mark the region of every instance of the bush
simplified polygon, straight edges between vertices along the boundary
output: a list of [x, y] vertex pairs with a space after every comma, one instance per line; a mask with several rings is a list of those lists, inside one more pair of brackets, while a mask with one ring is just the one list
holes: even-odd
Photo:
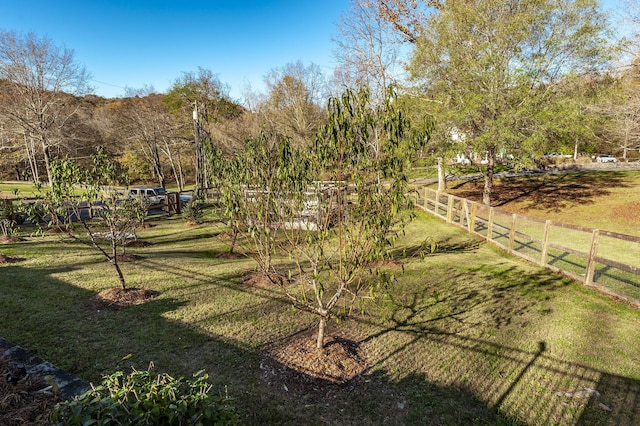
[[182, 215], [185, 221], [193, 223], [200, 223], [204, 214], [203, 208], [203, 204], [199, 199], [194, 199], [183, 207]]
[[105, 377], [101, 385], [72, 400], [57, 404], [51, 416], [51, 423], [55, 425], [111, 425], [115, 424], [140, 425], [223, 425], [236, 423], [235, 412], [228, 399], [221, 396], [213, 397], [210, 393], [212, 386], [207, 383], [208, 375], [200, 371], [194, 375], [194, 381], [186, 381], [181, 378], [176, 379], [166, 374], [155, 374], [150, 369], [146, 371], [134, 371], [127, 376], [121, 371]]

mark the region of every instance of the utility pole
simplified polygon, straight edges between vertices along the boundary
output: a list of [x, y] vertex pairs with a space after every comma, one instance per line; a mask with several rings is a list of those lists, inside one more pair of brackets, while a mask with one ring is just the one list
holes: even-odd
[[200, 122], [197, 101], [195, 101], [194, 104], [193, 116], [194, 126], [194, 131], [196, 154], [196, 193], [199, 199], [203, 195], [202, 193], [204, 186], [204, 180], [203, 165], [204, 165], [201, 139]]

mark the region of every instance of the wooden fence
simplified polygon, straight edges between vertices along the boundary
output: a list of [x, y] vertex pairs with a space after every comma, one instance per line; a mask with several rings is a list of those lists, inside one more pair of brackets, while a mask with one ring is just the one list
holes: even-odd
[[556, 222], [549, 220], [541, 220], [522, 215], [511, 213], [428, 188], [424, 187], [412, 190], [415, 206], [484, 239], [500, 247], [510, 253], [560, 273], [611, 296], [628, 302], [640, 309], [640, 237]]

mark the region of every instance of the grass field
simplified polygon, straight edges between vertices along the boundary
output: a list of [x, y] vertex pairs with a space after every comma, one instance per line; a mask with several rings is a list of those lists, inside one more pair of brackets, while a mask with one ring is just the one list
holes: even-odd
[[[288, 362], [270, 358], [268, 349], [285, 345], [299, 335], [312, 339], [316, 320], [303, 313], [295, 313], [276, 288], [247, 286], [240, 276], [256, 266], [250, 258], [225, 259], [218, 256], [228, 248], [223, 228], [213, 222], [189, 227], [178, 217], [150, 222], [155, 225], [138, 233], [150, 246], [127, 249], [139, 256], [138, 261], [122, 264], [129, 286], [158, 290], [159, 296], [151, 302], [122, 309], [97, 310], [86, 302], [98, 292], [118, 284], [112, 270], [93, 249], [51, 235], [0, 246], [0, 253], [23, 258], [23, 262], [0, 265], [0, 335], [86, 380], [97, 382], [102, 375], [116, 370], [143, 369], [153, 362], [157, 370], [181, 377], [205, 368], [220, 392], [227, 392], [235, 401], [242, 424], [638, 424], [640, 420], [640, 360], [637, 355], [637, 343], [640, 339], [640, 313], [558, 276], [514, 258], [434, 218], [419, 213], [396, 248], [396, 258], [403, 267], [391, 266], [399, 278], [387, 296], [368, 301], [339, 321], [330, 323], [328, 332], [357, 349], [368, 366], [363, 374], [339, 385], [293, 370]], [[439, 241], [439, 251], [424, 259], [402, 256], [413, 252], [427, 236]]]
[[[495, 183], [495, 195], [492, 205], [506, 211], [524, 214], [535, 218], [573, 224], [631, 235], [640, 236], [640, 171], [607, 171], [605, 172], [578, 172], [497, 179]], [[482, 201], [482, 181], [472, 181], [470, 182], [453, 182], [447, 192], [476, 201]]]

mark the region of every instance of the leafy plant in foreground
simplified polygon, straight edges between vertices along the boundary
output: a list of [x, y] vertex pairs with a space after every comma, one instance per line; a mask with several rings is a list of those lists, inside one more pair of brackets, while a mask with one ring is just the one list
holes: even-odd
[[236, 424], [235, 412], [227, 397], [211, 395], [212, 386], [207, 382], [208, 375], [201, 371], [195, 373], [193, 382], [165, 374], [156, 374], [150, 369], [143, 371], [134, 371], [127, 375], [120, 371], [104, 377], [102, 383], [73, 400], [58, 404], [55, 408], [50, 419], [53, 425], [65, 426], [80, 425], [210, 425]]

